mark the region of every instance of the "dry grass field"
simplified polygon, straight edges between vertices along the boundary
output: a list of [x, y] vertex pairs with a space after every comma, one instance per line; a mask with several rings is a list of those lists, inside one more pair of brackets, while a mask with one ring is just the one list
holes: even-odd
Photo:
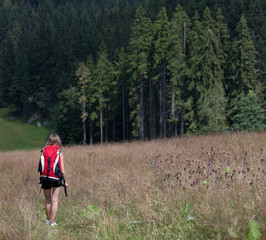
[[114, 239], [248, 239], [265, 239], [266, 213], [265, 191], [266, 133], [242, 133], [211, 136], [204, 136], [158, 140], [143, 142], [120, 143], [89, 146], [66, 147], [62, 150], [64, 154], [68, 182], [69, 186], [67, 199], [61, 189], [59, 210], [57, 220], [59, 226], [55, 228], [45, 225], [44, 197], [38, 184], [38, 177], [37, 168], [40, 151], [16, 151], [0, 153], [0, 239]]

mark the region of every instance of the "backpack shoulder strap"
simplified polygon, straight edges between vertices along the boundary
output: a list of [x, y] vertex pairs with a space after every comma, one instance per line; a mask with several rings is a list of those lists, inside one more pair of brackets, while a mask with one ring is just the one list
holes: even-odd
[[40, 152], [41, 152], [41, 156], [39, 161], [38, 172], [40, 172], [41, 174], [42, 170], [42, 163], [43, 153], [44, 149], [41, 149]]

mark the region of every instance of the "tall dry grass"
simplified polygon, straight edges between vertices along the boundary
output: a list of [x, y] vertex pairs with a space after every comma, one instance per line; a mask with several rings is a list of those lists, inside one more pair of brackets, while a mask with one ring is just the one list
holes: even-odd
[[0, 239], [243, 239], [247, 239], [250, 232], [248, 225], [250, 220], [257, 221], [262, 240], [265, 232], [265, 187], [266, 133], [235, 134], [168, 139], [140, 142], [107, 144], [82, 147], [66, 147], [62, 150], [64, 154], [69, 187], [67, 199], [61, 190], [59, 210], [57, 220], [59, 227], [54, 229], [44, 224], [45, 218], [43, 193], [39, 191], [37, 168], [39, 156], [39, 151], [16, 151], [4, 153], [0, 153], [0, 174], [1, 178], [0, 205]]

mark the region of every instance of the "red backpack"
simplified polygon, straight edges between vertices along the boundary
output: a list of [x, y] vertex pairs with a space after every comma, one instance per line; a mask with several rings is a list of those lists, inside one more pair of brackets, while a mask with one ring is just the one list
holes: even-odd
[[42, 154], [40, 160], [39, 167], [38, 171], [40, 172], [40, 183], [44, 180], [57, 181], [61, 180], [60, 178], [62, 177], [61, 172], [61, 163], [59, 147], [58, 145], [48, 145], [43, 149]]

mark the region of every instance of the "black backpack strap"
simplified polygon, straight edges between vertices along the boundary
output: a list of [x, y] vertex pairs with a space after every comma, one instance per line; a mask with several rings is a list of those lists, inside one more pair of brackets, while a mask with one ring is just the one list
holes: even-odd
[[39, 161], [38, 172], [42, 173], [41, 172], [41, 161]]
[[48, 161], [47, 172], [47, 180], [49, 176], [50, 167], [50, 163], [51, 159], [52, 158], [48, 157]]

